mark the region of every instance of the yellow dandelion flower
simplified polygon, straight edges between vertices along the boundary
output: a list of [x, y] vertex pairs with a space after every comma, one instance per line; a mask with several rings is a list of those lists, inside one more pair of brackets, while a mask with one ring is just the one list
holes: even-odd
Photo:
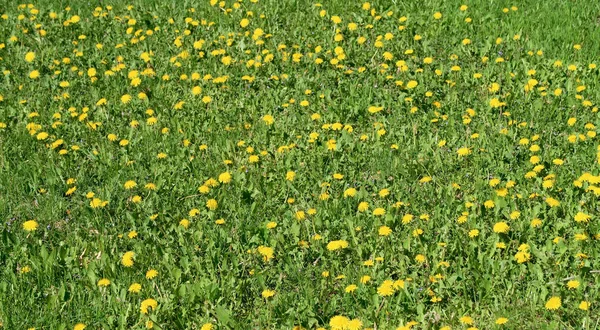
[[551, 310], [556, 310], [561, 307], [561, 301], [560, 297], [554, 296], [553, 296], [546, 302], [545, 307], [546, 309]]
[[33, 220], [28, 220], [30, 221], [25, 221], [22, 226], [24, 230], [29, 232], [37, 230], [37, 229], [39, 225], [37, 221]]

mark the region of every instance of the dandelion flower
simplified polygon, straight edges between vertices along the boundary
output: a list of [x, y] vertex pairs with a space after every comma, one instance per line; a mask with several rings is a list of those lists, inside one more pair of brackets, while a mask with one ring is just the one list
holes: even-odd
[[30, 52], [26, 53], [25, 57], [25, 61], [30, 63], [34, 61], [36, 56], [34, 52]]
[[579, 223], [585, 222], [586, 224], [591, 218], [591, 216], [587, 214], [580, 212], [579, 212], [575, 215], [574, 220]]
[[218, 206], [218, 202], [214, 199], [209, 199], [206, 203], [206, 207], [210, 210], [216, 210]]
[[567, 284], [568, 289], [576, 289], [580, 286], [580, 282], [576, 280], [569, 280]]
[[265, 123], [267, 125], [271, 125], [274, 123], [274, 119], [273, 116], [269, 115], [264, 115], [262, 119]]
[[145, 277], [148, 279], [153, 279], [158, 276], [158, 272], [155, 269], [151, 269], [147, 271]]
[[394, 291], [393, 281], [387, 280], [386, 280], [377, 288], [377, 292], [379, 296], [385, 297], [394, 294], [395, 290]]
[[111, 283], [109, 279], [104, 278], [100, 280], [99, 280], [97, 284], [100, 287], [107, 287]]
[[327, 248], [329, 251], [333, 251], [346, 248], [348, 247], [348, 242], [344, 240], [335, 240], [337, 241], [332, 241], [327, 244]]
[[414, 80], [410, 80], [406, 85], [406, 86], [408, 89], [412, 89], [418, 86], [418, 82]]
[[360, 212], [364, 212], [369, 209], [369, 204], [366, 202], [362, 202], [360, 203], [359, 203], [358, 207], [358, 211]]
[[469, 148], [465, 147], [462, 147], [457, 150], [457, 154], [462, 157], [471, 154], [471, 150]]
[[257, 250], [261, 256], [262, 255], [265, 262], [267, 262], [271, 259], [272, 259], [274, 255], [274, 251], [273, 248], [265, 246], [259, 246], [257, 249]]
[[22, 224], [24, 230], [29, 232], [34, 231], [39, 227], [38, 222], [34, 220], [31, 220], [24, 222], [23, 225]]
[[475, 322], [474, 321], [470, 316], [464, 316], [459, 319], [459, 320], [462, 324], [471, 325]]
[[546, 302], [545, 307], [546, 309], [551, 310], [556, 310], [561, 307], [561, 301], [560, 297], [554, 296], [553, 296]]
[[345, 190], [343, 194], [344, 197], [354, 197], [356, 195], [357, 191], [355, 188], [349, 188]]
[[505, 222], [499, 222], [495, 224], [493, 228], [493, 231], [497, 233], [506, 233], [510, 230], [510, 226]]
[[134, 259], [135, 254], [133, 251], [129, 251], [123, 254], [121, 261], [122, 265], [126, 267], [132, 267], [134, 263], [133, 257]]
[[347, 329], [348, 326], [350, 321], [347, 317], [338, 315], [331, 318], [329, 324], [331, 328], [331, 330], [343, 330]]
[[275, 295], [275, 291], [274, 290], [264, 289], [261, 294], [264, 299], [269, 298], [274, 296]]
[[381, 226], [378, 231], [379, 236], [388, 236], [392, 233], [392, 229], [387, 226]]
[[142, 302], [140, 306], [140, 309], [141, 313], [146, 314], [148, 314], [149, 310], [154, 310], [156, 309], [158, 305], [157, 301], [151, 298], [150, 298], [143, 301]]
[[386, 214], [386, 213], [385, 209], [381, 208], [377, 208], [373, 210], [373, 215], [376, 216], [382, 216]]
[[225, 173], [221, 173], [218, 178], [218, 181], [222, 183], [230, 183], [232, 178], [231, 174], [228, 172], [223, 172]]
[[131, 293], [139, 293], [141, 290], [141, 284], [137, 283], [132, 283], [128, 289], [128, 291]]
[[295, 179], [296, 175], [297, 174], [293, 171], [288, 171], [286, 174], [286, 180], [289, 181], [293, 181]]

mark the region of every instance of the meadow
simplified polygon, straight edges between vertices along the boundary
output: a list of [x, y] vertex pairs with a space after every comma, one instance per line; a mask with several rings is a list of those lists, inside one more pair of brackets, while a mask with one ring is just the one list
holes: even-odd
[[600, 329], [600, 144], [598, 140], [600, 85], [600, 2], [592, 0], [476, 0], [342, 1], [338, 0], [68, 1], [41, 0], [32, 4], [7, 1], [0, 5], [0, 329], [307, 329], [355, 330], [368, 329]]

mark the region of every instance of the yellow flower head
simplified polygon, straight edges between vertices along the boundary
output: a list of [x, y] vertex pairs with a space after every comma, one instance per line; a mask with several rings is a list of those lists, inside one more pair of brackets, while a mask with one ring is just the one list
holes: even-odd
[[560, 297], [554, 296], [553, 296], [546, 302], [545, 307], [546, 309], [551, 310], [556, 310], [561, 307], [561, 301]]
[[22, 224], [24, 230], [29, 232], [34, 231], [38, 228], [39, 225], [38, 225], [37, 221], [33, 220], [31, 220], [24, 222], [23, 225]]
[[123, 266], [128, 267], [132, 267], [134, 263], [133, 257], [134, 259], [135, 254], [133, 251], [129, 251], [125, 253], [124, 254], [121, 259], [121, 262]]
[[154, 310], [156, 309], [158, 305], [157, 301], [151, 298], [150, 298], [143, 301], [142, 302], [140, 306], [140, 310], [142, 314], [147, 314], [150, 312], [148, 311]]

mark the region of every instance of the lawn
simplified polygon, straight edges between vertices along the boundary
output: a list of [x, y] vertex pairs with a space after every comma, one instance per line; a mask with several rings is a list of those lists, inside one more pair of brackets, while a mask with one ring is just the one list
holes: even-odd
[[364, 2], [325, 0], [319, 3], [302, 0], [66, 1], [42, 0], [29, 5], [10, 1], [0, 6], [0, 329], [334, 329], [600, 329], [600, 142], [597, 133], [600, 122], [600, 2], [592, 0], [513, 1], [393, 0]]

